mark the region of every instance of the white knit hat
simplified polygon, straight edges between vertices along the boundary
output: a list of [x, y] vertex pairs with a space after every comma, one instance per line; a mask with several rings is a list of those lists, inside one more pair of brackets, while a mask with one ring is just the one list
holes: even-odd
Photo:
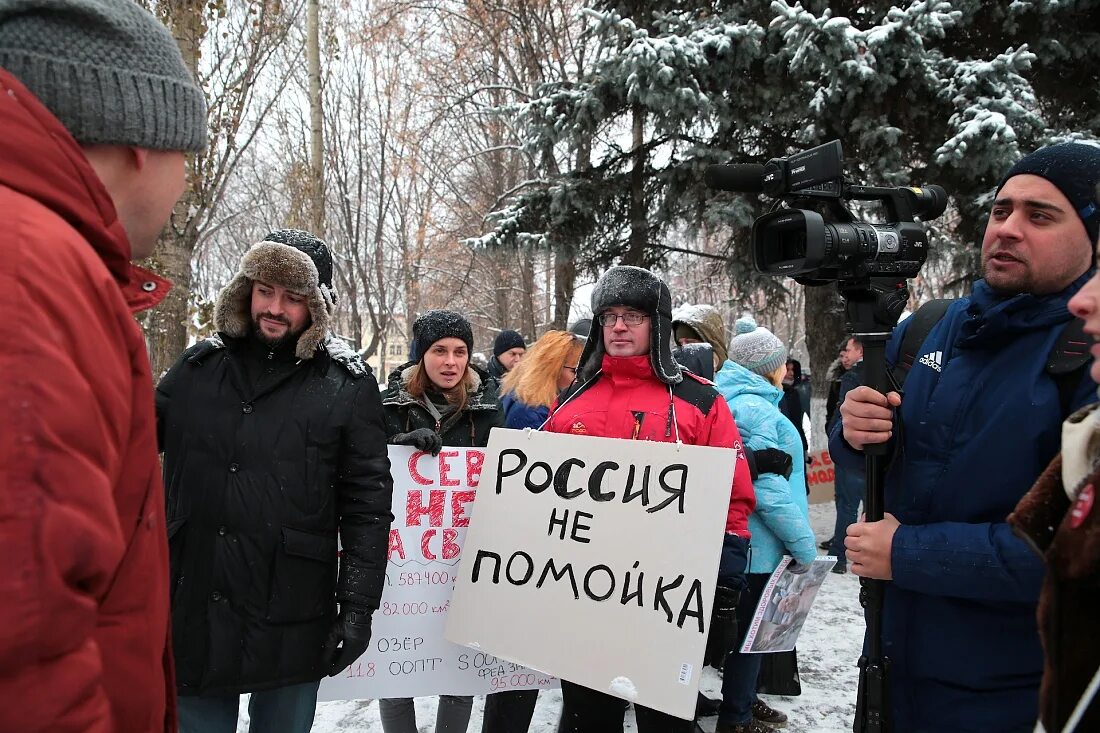
[[752, 316], [744, 316], [736, 321], [735, 334], [729, 344], [729, 359], [749, 370], [762, 376], [770, 374], [786, 363], [787, 349], [783, 342], [765, 327], [758, 327]]

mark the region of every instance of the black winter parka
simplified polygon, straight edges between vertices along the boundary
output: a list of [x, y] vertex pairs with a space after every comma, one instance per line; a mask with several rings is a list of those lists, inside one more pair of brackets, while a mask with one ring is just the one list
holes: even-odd
[[[180, 694], [228, 694], [274, 688], [316, 680], [323, 676], [322, 646], [341, 602], [377, 609], [384, 584], [392, 486], [378, 386], [369, 368], [341, 342], [330, 337], [310, 360], [298, 360], [292, 353], [268, 352], [251, 340], [222, 336], [192, 346], [166, 374], [156, 389], [158, 438], [164, 457], [171, 577], [173, 643]], [[343, 552], [336, 556], [338, 529]]]

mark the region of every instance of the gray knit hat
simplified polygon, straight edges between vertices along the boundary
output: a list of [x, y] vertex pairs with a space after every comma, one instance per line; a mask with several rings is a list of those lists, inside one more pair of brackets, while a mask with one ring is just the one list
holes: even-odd
[[201, 151], [206, 145], [207, 126], [205, 98], [184, 62], [177, 43], [166, 27], [133, 0], [0, 0], [0, 66], [13, 74], [51, 111], [80, 144], [113, 144], [172, 151]]
[[735, 336], [731, 339], [729, 347], [729, 359], [749, 370], [762, 376], [770, 374], [786, 363], [787, 349], [783, 342], [765, 327], [758, 327], [752, 316], [746, 316], [737, 320], [735, 326]]

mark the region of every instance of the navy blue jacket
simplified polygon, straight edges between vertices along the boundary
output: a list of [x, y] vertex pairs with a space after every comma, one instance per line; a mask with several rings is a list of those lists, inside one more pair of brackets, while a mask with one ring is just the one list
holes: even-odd
[[[1041, 559], [1013, 534], [1005, 519], [1058, 451], [1063, 415], [1056, 383], [1044, 371], [1049, 352], [1070, 316], [1065, 305], [1092, 273], [1087, 273], [1058, 295], [998, 297], [984, 281], [976, 282], [971, 296], [955, 302], [923, 342], [905, 383], [900, 426], [893, 439], [903, 441], [886, 477], [885, 508], [901, 522], [892, 542], [892, 580], [887, 586], [884, 610], [884, 649], [891, 661], [891, 696], [896, 733], [932, 731], [1030, 733], [1035, 725], [1042, 658], [1035, 613], [1044, 568]], [[856, 468], [864, 458], [844, 441], [839, 419], [831, 432], [830, 452], [837, 465]], [[1086, 373], [1072, 403], [1075, 408], [1096, 400], [1096, 386]], [[903, 321], [887, 346], [887, 363], [895, 363], [906, 327]]]
[[549, 417], [549, 408], [542, 406], [532, 406], [518, 400], [514, 393], [507, 393], [501, 399], [501, 403], [505, 416], [505, 427], [512, 429], [523, 429], [529, 427], [537, 431]]

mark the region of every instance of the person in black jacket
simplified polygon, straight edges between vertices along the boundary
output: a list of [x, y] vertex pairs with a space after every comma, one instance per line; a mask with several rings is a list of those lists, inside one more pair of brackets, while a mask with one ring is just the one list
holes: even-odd
[[527, 346], [522, 335], [514, 330], [504, 329], [494, 339], [493, 356], [488, 362], [487, 369], [490, 375], [498, 381], [502, 381], [505, 375], [513, 370], [525, 355]]
[[803, 451], [808, 454], [808, 444], [803, 425], [803, 418], [807, 411], [807, 406], [804, 402], [799, 386], [802, 381], [801, 363], [794, 358], [788, 358], [786, 364], [786, 370], [783, 380], [783, 394], [779, 407], [781, 412], [791, 421], [799, 435], [803, 447]]
[[[836, 517], [833, 537], [828, 548], [829, 554], [837, 557], [837, 562], [830, 572], [837, 574], [847, 573], [847, 563], [844, 543], [848, 526], [856, 522], [859, 515], [859, 508], [864, 496], [866, 485], [864, 470], [834, 464], [835, 470], [835, 481], [834, 486]], [[837, 404], [842, 405], [848, 393], [863, 384], [863, 346], [860, 340], [853, 337], [848, 340], [840, 357], [847, 371], [841, 376]]]
[[[391, 444], [406, 445], [437, 455], [443, 446], [484, 447], [488, 441], [490, 429], [505, 425], [498, 395], [498, 382], [486, 372], [470, 363], [474, 335], [469, 323], [459, 312], [434, 310], [421, 315], [413, 324], [415, 349], [413, 360], [395, 369], [382, 396], [386, 434]], [[472, 708], [472, 696], [441, 695], [436, 724], [437, 733], [466, 732]], [[416, 733], [417, 729], [413, 698], [379, 699], [382, 727], [385, 733]]]
[[826, 372], [826, 379], [829, 385], [826, 401], [825, 427], [828, 434], [831, 430], [832, 426], [839, 415], [838, 409], [840, 404], [839, 399], [841, 380], [844, 375], [851, 367], [853, 363], [850, 359], [848, 350], [851, 339], [847, 337], [839, 344], [838, 358], [829, 365]]
[[[240, 693], [250, 693], [251, 731], [274, 730], [305, 733], [312, 726], [320, 678], [340, 672], [369, 647], [372, 612], [378, 607], [385, 577], [392, 487], [379, 391], [371, 371], [348, 346], [330, 334], [332, 262], [325, 243], [304, 232], [281, 229], [246, 252], [238, 274], [219, 294], [213, 318], [219, 334], [186, 350], [156, 389], [158, 441], [163, 452], [171, 568], [172, 624], [181, 732], [235, 732]], [[337, 532], [343, 546], [337, 555]]]

